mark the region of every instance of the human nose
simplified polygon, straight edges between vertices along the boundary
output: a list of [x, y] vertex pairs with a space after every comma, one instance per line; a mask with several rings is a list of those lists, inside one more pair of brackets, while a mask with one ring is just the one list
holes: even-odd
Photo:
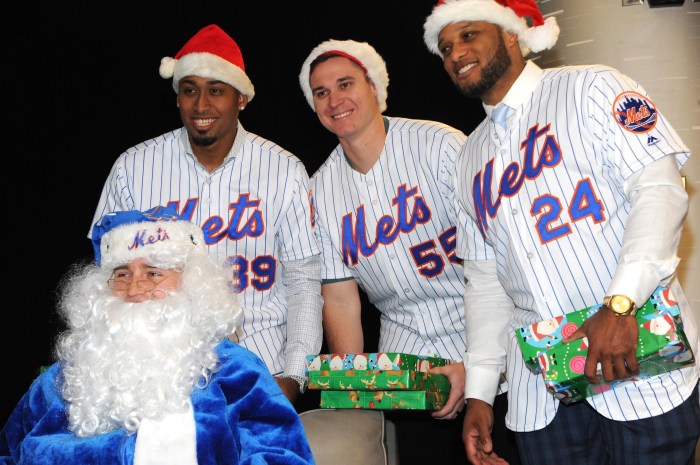
[[462, 59], [467, 53], [467, 47], [461, 44], [456, 44], [452, 46], [447, 54], [442, 57], [447, 62], [451, 62], [455, 63]]
[[132, 279], [128, 284], [126, 291], [127, 296], [134, 296], [142, 294], [149, 291], [146, 281], [140, 280]]
[[200, 94], [196, 99], [194, 103], [194, 107], [195, 111], [200, 113], [206, 111], [210, 106], [208, 99], [206, 94]]
[[338, 106], [344, 99], [344, 97], [339, 93], [341, 92], [330, 91], [329, 94], [328, 98], [329, 106], [334, 107]]

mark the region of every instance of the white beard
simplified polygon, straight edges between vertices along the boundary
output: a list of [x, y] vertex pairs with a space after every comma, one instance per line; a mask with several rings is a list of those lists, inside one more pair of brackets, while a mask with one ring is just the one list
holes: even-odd
[[[240, 309], [228, 290], [218, 298], [208, 295], [203, 302], [199, 291], [196, 298], [184, 292], [175, 292], [162, 299], [130, 304], [115, 296], [108, 288], [78, 304], [82, 296], [79, 290], [65, 300], [64, 309], [78, 326], [61, 336], [56, 350], [63, 361], [63, 396], [68, 405], [69, 428], [80, 436], [96, 435], [122, 427], [131, 432], [136, 431], [142, 418], [157, 419], [165, 413], [184, 411], [194, 387], [204, 387], [218, 362], [215, 346], [232, 330]], [[89, 289], [89, 283], [82, 283], [81, 287]]]

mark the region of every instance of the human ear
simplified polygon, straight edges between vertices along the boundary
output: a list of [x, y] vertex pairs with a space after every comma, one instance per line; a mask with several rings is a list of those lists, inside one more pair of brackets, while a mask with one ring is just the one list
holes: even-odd
[[246, 96], [242, 95], [240, 95], [239, 98], [239, 110], [244, 110], [248, 102], [248, 98]]

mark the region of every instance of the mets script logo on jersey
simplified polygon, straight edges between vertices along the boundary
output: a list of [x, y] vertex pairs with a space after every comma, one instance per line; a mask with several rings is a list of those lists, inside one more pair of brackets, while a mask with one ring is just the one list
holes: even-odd
[[644, 133], [653, 129], [657, 121], [657, 111], [653, 103], [646, 97], [636, 92], [628, 91], [622, 93], [617, 96], [613, 104], [613, 113], [618, 123], [625, 129], [631, 132], [640, 133]]
[[[554, 135], [549, 134], [550, 123], [541, 129], [536, 124], [528, 130], [527, 138], [521, 142], [520, 149], [524, 152], [521, 166], [517, 161], [506, 165], [500, 174], [494, 175], [494, 159], [489, 160], [484, 168], [475, 175], [472, 188], [477, 224], [484, 239], [488, 230], [488, 218], [495, 218], [504, 198], [512, 197], [518, 194], [526, 181], [532, 181], [539, 177], [545, 169], [552, 169], [562, 161], [562, 152]], [[547, 192], [543, 192], [533, 199], [529, 213], [535, 219], [534, 228], [543, 245], [573, 233], [572, 224], [587, 219], [597, 224], [605, 220], [605, 207], [589, 177], [576, 180], [572, 179], [575, 184], [569, 199]], [[497, 193], [496, 197], [492, 198], [492, 193]]]
[[417, 225], [426, 223], [430, 221], [432, 214], [423, 197], [418, 194], [418, 187], [407, 189], [405, 184], [397, 187], [397, 196], [391, 200], [396, 210], [396, 217], [386, 215], [380, 218], [375, 228], [376, 236], [373, 241], [367, 239], [367, 233], [373, 229], [370, 225], [368, 229], [366, 222], [364, 205], [358, 207], [354, 219], [352, 212], [345, 215], [342, 219], [342, 248], [343, 262], [349, 267], [356, 265], [360, 254], [366, 257], [372, 255], [377, 249], [379, 245], [386, 245], [394, 242], [401, 233], [408, 233], [415, 229]]
[[[249, 193], [241, 193], [236, 201], [229, 203], [230, 217], [225, 219], [220, 216], [211, 216], [201, 225], [206, 245], [212, 245], [226, 239], [234, 241], [249, 237], [254, 238], [260, 237], [265, 231], [263, 212], [259, 208], [261, 201], [257, 199], [251, 199]], [[262, 255], [251, 257], [240, 255], [231, 255], [225, 259], [225, 264], [232, 268], [232, 278], [229, 284], [237, 293], [241, 293], [250, 288], [260, 292], [269, 290], [275, 284], [276, 268], [276, 259], [270, 255]], [[181, 216], [191, 220], [199, 200], [195, 198], [187, 200], [181, 212]], [[179, 211], [179, 201], [168, 202], [168, 207]]]
[[177, 215], [173, 209], [165, 208], [161, 206], [156, 206], [142, 213], [147, 217], [152, 221], [176, 221], [181, 219]]
[[[527, 138], [521, 143], [521, 149], [525, 151], [522, 166], [515, 162], [508, 165], [504, 170], [500, 179], [495, 181], [499, 185], [498, 189], [493, 190], [494, 176], [493, 170], [494, 160], [489, 160], [483, 170], [478, 172], [474, 179], [472, 190], [478, 227], [484, 239], [488, 230], [487, 217], [495, 218], [503, 197], [511, 197], [517, 194], [526, 180], [532, 180], [539, 176], [545, 168], [552, 168], [558, 164], [562, 158], [561, 150], [554, 136], [549, 134], [550, 123], [540, 130], [538, 123], [528, 130]], [[543, 137], [541, 148], [536, 154], [536, 142]], [[499, 192], [495, 199], [491, 196], [490, 192]]]
[[[263, 234], [265, 227], [262, 212], [259, 208], [260, 200], [250, 199], [250, 193], [241, 193], [237, 200], [229, 204], [230, 216], [227, 220], [219, 216], [211, 216], [201, 225], [206, 245], [213, 245], [224, 239], [237, 240], [247, 237], [258, 237]], [[191, 220], [199, 199], [187, 199], [180, 216]], [[168, 207], [179, 211], [179, 201], [172, 201], [167, 204]]]

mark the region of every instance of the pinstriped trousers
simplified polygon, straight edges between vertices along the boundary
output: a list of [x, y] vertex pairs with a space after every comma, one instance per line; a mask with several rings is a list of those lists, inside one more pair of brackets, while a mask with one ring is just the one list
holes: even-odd
[[695, 452], [700, 434], [700, 384], [685, 402], [667, 413], [649, 418], [631, 421], [617, 421], [608, 419], [598, 413], [586, 402], [579, 402], [566, 406], [561, 404], [553, 421], [543, 429], [531, 432], [516, 432], [515, 437], [523, 465], [561, 464], [580, 465], [695, 465]]

